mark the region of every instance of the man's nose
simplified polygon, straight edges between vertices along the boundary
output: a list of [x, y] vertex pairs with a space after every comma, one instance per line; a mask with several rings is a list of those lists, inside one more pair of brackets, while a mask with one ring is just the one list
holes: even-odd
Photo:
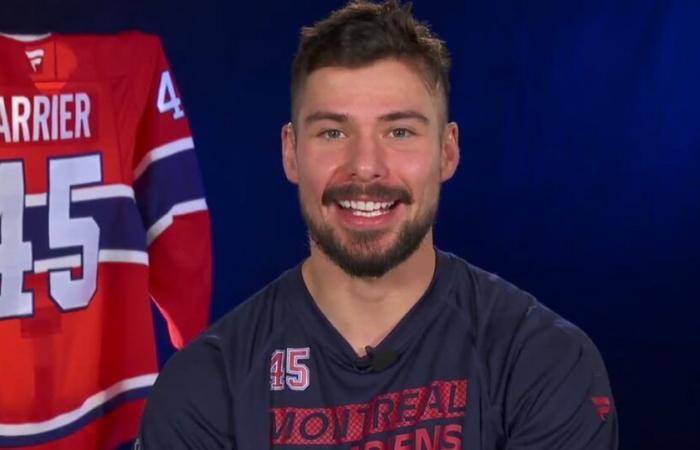
[[385, 177], [388, 171], [386, 156], [386, 149], [382, 146], [381, 137], [366, 135], [356, 137], [351, 143], [348, 148], [348, 159], [346, 165], [346, 169], [349, 175], [353, 180], [365, 182], [370, 182]]

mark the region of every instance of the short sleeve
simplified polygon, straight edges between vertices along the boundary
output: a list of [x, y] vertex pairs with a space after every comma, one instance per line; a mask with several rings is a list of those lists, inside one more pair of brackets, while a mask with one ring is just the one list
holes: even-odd
[[576, 327], [562, 319], [558, 318], [545, 327], [537, 327], [526, 335], [512, 372], [506, 398], [506, 429], [508, 450], [614, 450], [618, 448], [618, 436], [617, 417], [606, 370], [600, 354], [590, 339]]
[[159, 376], [149, 396], [140, 427], [136, 448], [147, 450], [207, 450], [220, 449], [231, 450], [235, 448], [232, 432], [232, 402], [227, 385], [225, 371], [220, 352], [217, 346], [207, 340], [212, 338], [204, 336], [174, 355], [168, 362]]

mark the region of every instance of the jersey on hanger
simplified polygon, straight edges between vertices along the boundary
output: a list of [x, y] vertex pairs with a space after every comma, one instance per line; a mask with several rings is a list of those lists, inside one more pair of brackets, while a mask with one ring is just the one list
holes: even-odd
[[158, 373], [150, 304], [153, 300], [167, 320], [172, 343], [180, 348], [205, 326], [208, 319], [211, 270], [209, 216], [198, 171], [191, 134], [175, 82], [158, 39], [138, 32], [106, 36], [48, 35], [31, 41], [0, 36], [0, 446], [45, 449], [108, 449], [134, 436], [146, 393]]

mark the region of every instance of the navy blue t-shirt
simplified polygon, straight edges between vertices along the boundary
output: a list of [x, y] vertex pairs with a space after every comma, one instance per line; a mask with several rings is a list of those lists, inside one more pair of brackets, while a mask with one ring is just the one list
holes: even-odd
[[166, 364], [150, 396], [141, 425], [139, 441], [143, 449], [227, 449], [250, 450], [278, 449], [420, 450], [459, 449], [472, 450], [617, 449], [617, 420], [606, 371], [596, 347], [583, 332], [536, 301], [532, 296], [496, 276], [479, 269], [450, 254], [438, 251], [435, 275], [426, 293], [382, 342], [371, 351], [372, 358], [360, 358], [319, 310], [302, 280], [301, 265], [289, 271], [221, 319]]

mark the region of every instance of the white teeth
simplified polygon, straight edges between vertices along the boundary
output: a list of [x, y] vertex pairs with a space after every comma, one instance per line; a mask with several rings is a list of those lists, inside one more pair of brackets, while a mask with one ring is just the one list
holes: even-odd
[[369, 212], [355, 210], [351, 212], [353, 213], [352, 214], [356, 216], [369, 217], [375, 217], [380, 215], [387, 214], [387, 211], [385, 211], [377, 210]]
[[394, 202], [383, 202], [363, 201], [359, 201], [343, 200], [338, 202], [341, 207], [345, 209], [351, 209], [356, 211], [373, 213], [376, 212], [381, 212], [381, 210], [385, 210], [393, 206]]

